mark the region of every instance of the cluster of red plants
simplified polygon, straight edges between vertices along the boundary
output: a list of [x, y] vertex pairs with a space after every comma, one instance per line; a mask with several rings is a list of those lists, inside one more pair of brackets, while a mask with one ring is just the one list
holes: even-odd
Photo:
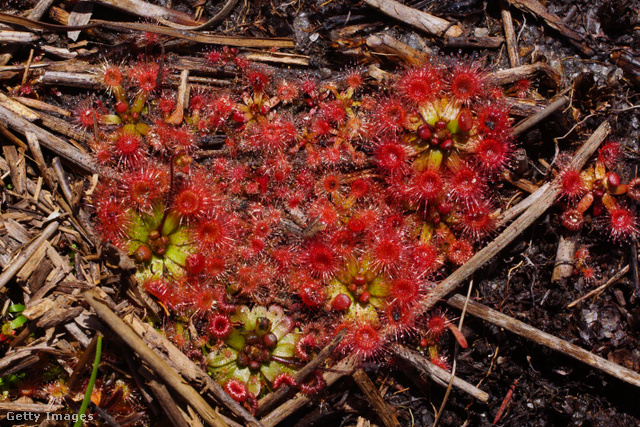
[[[359, 68], [327, 82], [294, 73], [275, 72], [247, 62], [228, 49], [209, 53], [211, 63], [236, 69], [240, 77], [230, 90], [193, 87], [185, 106], [164, 83], [163, 67], [149, 61], [120, 66], [106, 64], [102, 71], [104, 84], [114, 101], [110, 110], [96, 97], [80, 102], [76, 116], [77, 124], [95, 135], [93, 146], [96, 160], [115, 169], [118, 178], [102, 181], [92, 197], [97, 227], [105, 240], [125, 250], [138, 264], [137, 277], [143, 287], [173, 316], [191, 315], [201, 334], [195, 348], [207, 353], [233, 346], [234, 314], [238, 306], [280, 306], [292, 318], [299, 338], [294, 359], [278, 361], [293, 366], [308, 359], [339, 330], [348, 329], [339, 351], [365, 359], [381, 360], [392, 342], [405, 339], [427, 348], [433, 359], [444, 365], [436, 344], [443, 331], [454, 329], [444, 315], [424, 313], [423, 304], [435, 278], [467, 262], [482, 241], [493, 233], [500, 198], [495, 198], [492, 183], [508, 168], [513, 147], [509, 112], [502, 101], [503, 92], [491, 84], [480, 66], [454, 60], [437, 62], [399, 72], [388, 81], [375, 81]], [[254, 373], [269, 356], [263, 344], [250, 346], [254, 332], [242, 331], [243, 340], [232, 354], [244, 370], [243, 351], [256, 351]], [[247, 388], [235, 379], [222, 383], [232, 395]], [[216, 137], [222, 143], [203, 153], [203, 145]]]
[[573, 232], [581, 230], [585, 223], [585, 213], [590, 210], [591, 214], [588, 219], [594, 218], [598, 219], [600, 228], [615, 242], [625, 242], [638, 233], [638, 222], [636, 214], [631, 206], [640, 199], [640, 178], [633, 179], [627, 183], [623, 183], [620, 174], [624, 169], [623, 147], [618, 141], [609, 141], [600, 148], [595, 163], [580, 171], [564, 167], [559, 175], [562, 196], [568, 203], [561, 216], [561, 222], [566, 229]]

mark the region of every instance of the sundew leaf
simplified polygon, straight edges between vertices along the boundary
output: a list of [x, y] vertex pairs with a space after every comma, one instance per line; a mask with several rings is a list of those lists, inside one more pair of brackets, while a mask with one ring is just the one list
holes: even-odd
[[236, 361], [238, 356], [239, 351], [231, 347], [225, 346], [217, 351], [210, 353], [208, 357], [207, 364], [209, 367], [216, 368], [229, 364]]

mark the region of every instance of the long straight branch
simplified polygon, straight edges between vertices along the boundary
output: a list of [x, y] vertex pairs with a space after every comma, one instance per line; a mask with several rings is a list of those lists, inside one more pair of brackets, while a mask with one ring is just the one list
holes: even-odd
[[[563, 353], [582, 362], [598, 369], [635, 386], [640, 387], [640, 374], [636, 372], [609, 361], [577, 346], [531, 326], [525, 323], [476, 302], [469, 301], [467, 307], [469, 313], [531, 340]], [[448, 304], [460, 309], [464, 306], [466, 298], [461, 295], [456, 294], [447, 301]]]
[[[429, 295], [423, 308], [426, 310], [431, 307], [439, 300], [457, 288], [462, 282], [496, 255], [539, 218], [556, 201], [561, 188], [554, 182], [541, 194], [534, 204], [527, 209], [522, 215], [515, 220], [499, 235], [485, 247], [479, 251], [467, 262], [441, 282], [437, 286]], [[606, 120], [595, 131], [575, 154], [569, 166], [573, 169], [580, 170], [610, 132], [611, 126]]]

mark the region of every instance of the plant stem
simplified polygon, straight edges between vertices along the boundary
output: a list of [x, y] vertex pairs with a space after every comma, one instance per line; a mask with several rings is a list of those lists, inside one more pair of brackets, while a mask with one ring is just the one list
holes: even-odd
[[90, 380], [87, 387], [84, 398], [80, 407], [77, 420], [75, 422], [73, 427], [81, 427], [83, 423], [84, 416], [89, 404], [93, 388], [94, 387], [98, 372], [98, 368], [100, 361], [101, 357], [102, 335], [98, 334], [94, 361], [91, 375]]

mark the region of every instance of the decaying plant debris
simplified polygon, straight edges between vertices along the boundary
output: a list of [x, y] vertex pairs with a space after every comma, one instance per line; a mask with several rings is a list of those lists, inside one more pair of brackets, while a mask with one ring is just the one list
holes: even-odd
[[[4, 393], [0, 413], [77, 413], [88, 382], [97, 345], [103, 347], [98, 387], [105, 392], [87, 410], [98, 425], [332, 425], [579, 425], [638, 425], [640, 417], [635, 400], [640, 382], [637, 231], [627, 239], [607, 237], [606, 221], [587, 211], [581, 231], [569, 232], [562, 226], [561, 213], [577, 201], [563, 195], [561, 167], [578, 170], [593, 164], [594, 153], [610, 140], [620, 142], [622, 160], [606, 169], [627, 184], [637, 177], [639, 120], [637, 90], [640, 85], [639, 9], [631, 2], [619, 0], [591, 2], [539, 2], [532, 0], [438, 2], [385, 0], [310, 2], [145, 2], [140, 0], [76, 2], [12, 1], [0, 8], [0, 128], [2, 188], [2, 220], [0, 224], [0, 302], [2, 321], [0, 376]], [[476, 254], [458, 269], [442, 268], [423, 305], [455, 318], [470, 347], [464, 349], [449, 335], [441, 344], [448, 352], [452, 373], [431, 364], [416, 342], [394, 343], [383, 359], [332, 361], [346, 333], [336, 335], [294, 378], [299, 383], [312, 372], [322, 372], [326, 385], [318, 394], [303, 395], [294, 387], [282, 387], [251, 405], [236, 402], [161, 329], [146, 323], [148, 313], [161, 314], [168, 309], [133, 278], [136, 265], [122, 249], [103, 241], [90, 201], [101, 181], [116, 176], [110, 165], [96, 162], [90, 148], [96, 129], [72, 122], [78, 98], [104, 90], [98, 74], [106, 61], [129, 61], [129, 57], [164, 56], [162, 89], [175, 92], [178, 106], [166, 120], [181, 123], [189, 89], [234, 87], [242, 77], [236, 68], [212, 65], [205, 53], [224, 49], [237, 49], [237, 57], [272, 73], [285, 70], [329, 82], [355, 67], [383, 86], [395, 73], [433, 61], [457, 60], [482, 63], [492, 83], [505, 90], [518, 142], [509, 167], [495, 183], [511, 198], [497, 224], [500, 229], [484, 241]], [[210, 138], [192, 153], [197, 162], [217, 157], [225, 139]], [[116, 404], [128, 390], [135, 387], [126, 410]], [[46, 396], [28, 388], [29, 381], [46, 385]], [[630, 198], [626, 207], [635, 212], [635, 202]], [[60, 385], [55, 374], [69, 379]]]

